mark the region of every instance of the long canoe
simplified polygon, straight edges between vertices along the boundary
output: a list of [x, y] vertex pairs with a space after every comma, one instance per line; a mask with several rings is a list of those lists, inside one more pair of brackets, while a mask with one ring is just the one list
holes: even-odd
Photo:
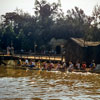
[[[26, 69], [31, 70], [41, 70], [54, 71], [58, 71], [65, 72], [69, 70], [66, 69], [68, 68], [61, 68], [57, 70], [55, 69], [47, 69], [35, 67], [32, 68], [28, 66], [24, 65], [18, 65], [20, 66], [16, 65], [6, 65], [6, 67], [8, 67], [12, 68], [12, 67], [16, 69], [21, 69], [28, 70]], [[86, 68], [86, 70], [80, 70], [74, 69], [73, 71], [69, 71], [70, 72], [80, 72], [84, 73], [88, 72], [95, 73], [100, 73], [100, 70], [94, 70], [96, 69], [92, 70], [90, 68]]]

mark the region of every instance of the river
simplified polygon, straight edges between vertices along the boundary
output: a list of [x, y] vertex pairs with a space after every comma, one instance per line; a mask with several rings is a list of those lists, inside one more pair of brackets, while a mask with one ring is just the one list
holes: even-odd
[[50, 71], [41, 71], [20, 69], [10, 68], [6, 68], [5, 66], [1, 66], [3, 67], [0, 67], [0, 100], [100, 100], [100, 74], [91, 73], [87, 72], [88, 73], [74, 72], [68, 72]]

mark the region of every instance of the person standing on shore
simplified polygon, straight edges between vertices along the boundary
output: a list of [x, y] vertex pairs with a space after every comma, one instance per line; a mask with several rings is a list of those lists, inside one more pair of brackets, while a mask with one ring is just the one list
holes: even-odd
[[7, 48], [7, 55], [11, 55], [10, 54], [11, 49], [9, 45]]
[[14, 55], [14, 48], [15, 47], [11, 46], [11, 55]]

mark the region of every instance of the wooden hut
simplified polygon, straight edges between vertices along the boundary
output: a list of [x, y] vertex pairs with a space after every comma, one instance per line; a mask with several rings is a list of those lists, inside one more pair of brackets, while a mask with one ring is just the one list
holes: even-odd
[[75, 62], [79, 60], [80, 61], [87, 61], [85, 62], [89, 63], [93, 60], [95, 60], [96, 63], [100, 63], [100, 59], [99, 61], [100, 57], [100, 42], [86, 41], [85, 41], [81, 38], [70, 38], [67, 42], [65, 46], [65, 51], [66, 51], [65, 55], [66, 61], [71, 61]]

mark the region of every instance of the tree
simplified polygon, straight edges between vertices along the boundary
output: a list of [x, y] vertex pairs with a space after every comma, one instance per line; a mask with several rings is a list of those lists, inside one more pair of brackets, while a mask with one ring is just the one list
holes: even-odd
[[36, 15], [41, 17], [43, 19], [49, 17], [53, 14], [57, 13], [59, 5], [55, 3], [50, 4], [46, 2], [48, 1], [44, 0], [40, 0], [42, 1], [35, 0], [35, 13]]
[[91, 23], [93, 19], [92, 18], [92, 17], [86, 15], [83, 10], [78, 8], [79, 7], [75, 7], [75, 9], [69, 10], [66, 12], [68, 13], [67, 16], [68, 23], [70, 23], [71, 24], [73, 29], [74, 29], [74, 32], [72, 33], [75, 33], [76, 37], [81, 37], [85, 40], [83, 41], [87, 40], [90, 40], [91, 39], [90, 34]]
[[95, 41], [100, 41], [100, 5], [96, 5], [93, 10], [92, 14], [92, 18], [91, 31], [92, 40]]
[[[27, 43], [29, 47], [30, 45], [29, 46], [30, 41], [29, 40], [34, 43], [33, 41], [36, 37], [34, 33], [35, 33], [36, 29], [36, 20], [34, 16], [31, 16], [27, 13], [22, 12], [22, 11], [17, 9], [17, 11], [15, 12], [6, 13], [6, 14], [2, 16], [4, 20], [3, 21], [3, 25], [4, 27], [2, 28], [6, 29], [6, 27], [8, 27], [10, 25], [14, 31], [17, 38], [16, 40], [15, 38], [16, 43], [15, 44], [18, 50], [19, 49], [20, 49], [20, 44], [22, 44], [18, 42], [20, 42], [22, 41], [20, 39], [22, 38], [20, 38], [18, 39], [19, 36], [21, 36], [19, 37], [23, 36], [21, 37], [25, 39], [22, 39], [26, 41], [27, 39], [26, 45]], [[23, 31], [23, 35], [20, 35], [21, 31], [22, 33], [21, 28]], [[19, 46], [18, 48], [18, 43], [19, 45]], [[18, 41], [17, 43], [17, 39]]]
[[16, 35], [11, 25], [8, 25], [7, 27], [2, 30], [2, 35], [1, 44], [3, 49], [5, 49], [9, 44], [10, 46], [12, 41], [14, 43], [16, 39]]
[[98, 27], [99, 24], [100, 26], [100, 5], [96, 5], [94, 8], [93, 13], [92, 17], [93, 15], [93, 24]]
[[79, 38], [83, 38], [85, 43], [86, 40], [100, 41], [100, 30], [98, 26], [100, 23], [99, 24], [100, 18], [100, 6], [96, 6], [93, 12], [93, 15], [91, 16], [87, 16], [81, 8], [75, 7], [74, 9], [68, 10], [66, 16], [61, 8], [61, 5], [60, 0], [57, 0], [60, 2], [51, 4], [45, 0], [35, 0], [35, 15], [33, 16], [29, 15], [31, 14], [26, 13], [19, 9], [17, 9], [13, 12], [8, 12], [4, 15], [2, 15], [2, 22], [0, 28], [0, 47], [1, 45], [2, 49], [6, 49], [6, 46], [10, 45], [12, 41], [14, 44], [14, 46], [16, 50], [17, 50], [23, 49], [27, 51], [31, 50], [29, 49], [34, 50], [34, 46], [35, 42], [38, 46], [36, 47], [39, 49], [45, 47], [45, 49], [49, 47], [50, 47], [49, 43], [52, 38], [59, 39], [68, 39], [71, 37]]

